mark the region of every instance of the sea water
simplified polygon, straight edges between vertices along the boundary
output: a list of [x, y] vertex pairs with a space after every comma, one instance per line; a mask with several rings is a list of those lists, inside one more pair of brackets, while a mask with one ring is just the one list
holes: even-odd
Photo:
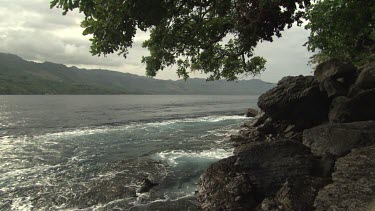
[[[196, 210], [195, 201], [196, 184], [202, 172], [213, 162], [232, 155], [232, 147], [227, 138], [237, 131], [245, 120], [244, 114], [247, 108], [256, 106], [257, 96], [177, 95], [130, 95], [108, 96], [70, 96], [0, 96], [0, 210], [175, 210]], [[139, 190], [145, 178], [157, 184], [148, 192], [140, 193]]]

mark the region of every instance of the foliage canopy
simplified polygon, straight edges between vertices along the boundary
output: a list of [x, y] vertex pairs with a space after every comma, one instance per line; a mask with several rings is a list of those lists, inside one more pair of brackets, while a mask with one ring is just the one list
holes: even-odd
[[307, 9], [306, 18], [309, 22], [306, 27], [311, 31], [307, 44], [308, 49], [312, 51], [319, 50], [318, 54], [314, 55], [313, 60], [318, 63], [331, 58], [338, 58], [355, 62], [362, 60], [369, 56], [373, 53], [375, 44], [375, 1], [371, 0], [318, 0]]
[[137, 31], [150, 31], [150, 38], [143, 43], [143, 47], [148, 48], [150, 55], [142, 58], [142, 62], [146, 63], [146, 72], [148, 76], [155, 76], [158, 71], [173, 65], [178, 65], [177, 74], [184, 79], [188, 78], [189, 71], [200, 71], [210, 75], [208, 79], [213, 80], [223, 78], [230, 80], [236, 80], [239, 75], [248, 74], [257, 74], [265, 69], [266, 59], [253, 55], [253, 51], [259, 42], [272, 41], [274, 36], [280, 37], [283, 30], [291, 27], [294, 22], [301, 26], [302, 19], [307, 20], [306, 28], [312, 31], [306, 44], [309, 50], [319, 52], [311, 58], [313, 63], [321, 62], [330, 58], [338, 58], [353, 61], [360, 60], [373, 55], [375, 43], [375, 0], [370, 0], [51, 0], [51, 7], [62, 8], [64, 15], [70, 10], [77, 9], [86, 16], [81, 25], [84, 29], [83, 35], [92, 34], [91, 54], [96, 55], [116, 53], [126, 56], [133, 43], [133, 39]]
[[116, 52], [125, 56], [132, 45], [135, 34], [139, 30], [150, 32], [150, 38], [143, 43], [143, 47], [148, 48], [150, 55], [143, 57], [142, 62], [146, 63], [146, 72], [148, 76], [155, 76], [158, 71], [172, 65], [178, 65], [177, 73], [180, 77], [187, 78], [189, 71], [200, 71], [211, 75], [208, 79], [213, 80], [223, 78], [230, 80], [236, 80], [238, 75], [249, 74], [257, 74], [265, 69], [265, 58], [254, 56], [253, 51], [258, 42], [271, 41], [273, 36], [280, 37], [282, 32], [286, 27], [290, 28], [294, 22], [302, 24], [303, 9], [310, 6], [310, 0], [51, 0], [51, 7], [62, 8], [65, 15], [69, 10], [78, 9], [86, 15], [81, 25], [84, 29], [84, 35], [91, 34], [91, 51], [92, 55], [110, 54]]

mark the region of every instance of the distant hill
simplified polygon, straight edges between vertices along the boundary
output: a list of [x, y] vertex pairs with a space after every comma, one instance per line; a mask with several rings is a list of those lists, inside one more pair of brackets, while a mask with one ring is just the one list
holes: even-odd
[[173, 81], [171, 80], [159, 80], [127, 73], [94, 69], [95, 70], [80, 69], [76, 67], [68, 67], [64, 65], [47, 62], [41, 63], [26, 61], [16, 55], [0, 53], [0, 94], [227, 94], [232, 95], [245, 94], [247, 95], [263, 93], [275, 85], [255, 79], [251, 80], [243, 80], [236, 82], [228, 82], [223, 80], [206, 82], [206, 79], [193, 79]]

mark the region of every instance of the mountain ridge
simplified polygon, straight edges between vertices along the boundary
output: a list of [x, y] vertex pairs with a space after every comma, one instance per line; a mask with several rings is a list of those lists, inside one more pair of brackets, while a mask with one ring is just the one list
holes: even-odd
[[234, 95], [245, 94], [254, 95], [261, 94], [273, 87], [274, 84], [262, 81], [258, 79], [242, 80], [235, 82], [228, 82], [223, 80], [206, 82], [206, 79], [191, 78], [186, 81], [182, 80], [164, 80], [151, 78], [128, 73], [119, 72], [110, 70], [94, 69], [84, 69], [73, 66], [71, 67], [61, 64], [49, 62], [38, 63], [25, 60], [18, 56], [13, 54], [0, 53], [0, 94], [203, 94], [218, 95], [223, 94]]

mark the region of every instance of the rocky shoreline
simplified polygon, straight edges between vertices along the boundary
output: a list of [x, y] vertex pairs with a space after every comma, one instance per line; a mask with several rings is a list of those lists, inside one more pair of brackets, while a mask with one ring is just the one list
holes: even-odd
[[234, 155], [211, 165], [202, 175], [198, 184], [197, 198], [199, 209], [204, 210], [286, 210], [370, 210], [375, 199], [375, 62], [366, 65], [358, 69], [350, 63], [343, 63], [337, 60], [331, 60], [318, 66], [313, 76], [306, 76], [286, 77], [279, 81], [278, 85], [259, 97], [258, 105], [262, 112], [250, 121], [245, 123], [237, 135], [232, 136], [231, 140], [235, 148]]

